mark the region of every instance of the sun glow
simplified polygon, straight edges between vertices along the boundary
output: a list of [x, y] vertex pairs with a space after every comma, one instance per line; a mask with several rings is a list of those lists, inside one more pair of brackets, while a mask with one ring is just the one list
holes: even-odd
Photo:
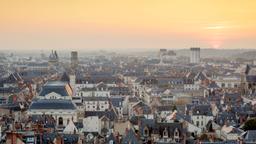
[[202, 47], [222, 47], [224, 43], [225, 46], [234, 48], [244, 44], [244, 47], [252, 47], [256, 45], [255, 36], [256, 38], [256, 8], [255, 10], [256, 1], [248, 0], [238, 0], [234, 1], [228, 0], [216, 0], [212, 1], [200, 0], [195, 0], [191, 1], [185, 0], [163, 0], [159, 1], [151, 0], [143, 1], [145, 0], [110, 0], [106, 1], [102, 0], [79, 0], [75, 1], [63, 0], [46, 0], [42, 1], [28, 0], [24, 1], [18, 0], [0, 0], [0, 46], [7, 48], [33, 48], [37, 47], [56, 48], [68, 48], [72, 47], [83, 48], [118, 48], [122, 47], [133, 48], [140, 48], [169, 47], [182, 48], [192, 46], [195, 40]]

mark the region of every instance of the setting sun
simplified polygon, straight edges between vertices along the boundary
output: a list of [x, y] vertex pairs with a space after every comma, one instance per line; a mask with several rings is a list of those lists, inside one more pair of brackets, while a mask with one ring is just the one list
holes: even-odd
[[183, 0], [159, 0], [161, 1], [150, 0], [146, 1], [142, 0], [131, 0], [127, 1], [111, 0], [107, 1], [99, 0], [80, 0], [76, 1], [64, 0], [46, 0], [42, 1], [38, 0], [28, 0], [24, 1], [14, 0], [1, 0], [0, 5], [0, 41], [2, 46], [6, 48], [27, 48], [32, 49], [36, 47], [45, 48], [63, 48], [74, 47], [78, 49], [87, 48], [118, 48], [122, 47], [129, 48], [151, 48], [160, 47], [181, 48], [188, 47], [196, 41], [203, 47], [240, 48], [242, 44], [245, 48], [251, 48], [255, 47], [256, 25], [255, 17], [256, 13], [256, 2], [249, 0], [239, 0], [235, 1], [227, 0], [212, 0], [208, 1], [202, 0], [195, 0], [191, 1]]

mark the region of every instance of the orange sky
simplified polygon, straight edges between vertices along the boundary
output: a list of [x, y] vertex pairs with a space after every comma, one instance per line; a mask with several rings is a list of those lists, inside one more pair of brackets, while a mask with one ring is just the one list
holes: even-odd
[[0, 0], [0, 49], [57, 49], [70, 48], [80, 50], [99, 48], [101, 49], [114, 48], [188, 48], [192, 46], [219, 48], [256, 48], [256, 1], [252, 0]]

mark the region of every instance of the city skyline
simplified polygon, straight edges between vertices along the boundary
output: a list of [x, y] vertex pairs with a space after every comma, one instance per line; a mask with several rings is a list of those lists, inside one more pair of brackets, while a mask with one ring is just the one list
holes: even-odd
[[30, 50], [70, 49], [77, 50], [93, 50], [97, 49], [110, 50], [122, 49], [125, 50], [132, 49], [149, 50], [163, 48], [171, 48], [182, 49], [197, 46], [203, 48], [210, 48], [221, 49], [225, 48], [232, 49], [244, 48], [249, 49], [253, 49], [256, 43], [255, 39], [256, 33], [256, 22], [253, 17], [256, 13], [254, 1], [244, 1], [240, 0], [236, 1], [225, 0], [207, 1], [200, 0], [192, 1], [177, 0], [165, 1], [118, 1], [114, 0], [108, 1], [61, 1], [57, 0], [53, 1], [30, 1], [2, 0], [0, 3], [0, 50], [13, 50], [17, 51]]

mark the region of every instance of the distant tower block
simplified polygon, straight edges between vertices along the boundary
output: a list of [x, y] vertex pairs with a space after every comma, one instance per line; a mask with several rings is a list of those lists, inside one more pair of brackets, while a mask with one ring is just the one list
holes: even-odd
[[166, 52], [167, 54], [167, 49], [160, 49], [159, 53], [160, 63], [158, 64], [163, 64], [163, 56]]
[[76, 51], [72, 51], [71, 54], [71, 67], [76, 68], [78, 65], [78, 52]]
[[192, 47], [191, 49], [190, 47], [190, 63], [192, 63], [196, 64], [200, 63], [200, 48], [196, 47]]

